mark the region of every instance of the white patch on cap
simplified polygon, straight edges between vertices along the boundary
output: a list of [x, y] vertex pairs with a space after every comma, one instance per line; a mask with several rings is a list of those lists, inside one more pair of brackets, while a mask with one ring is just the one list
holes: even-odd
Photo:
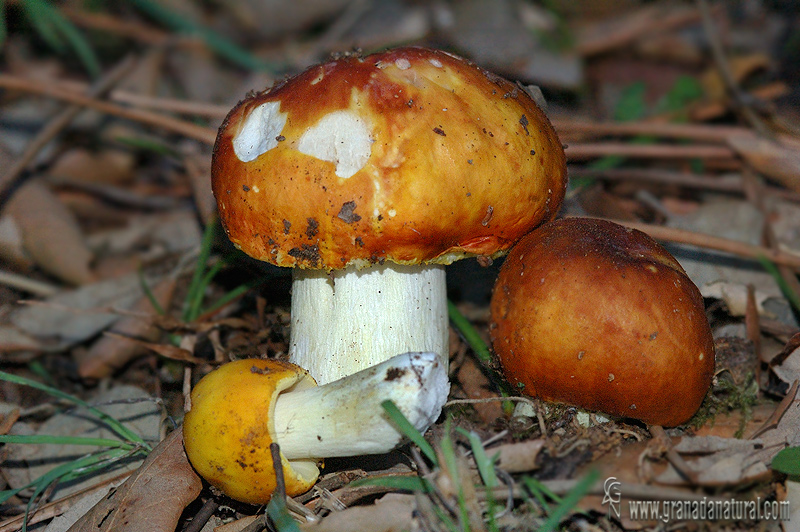
[[349, 111], [335, 111], [322, 118], [317, 124], [306, 131], [299, 140], [297, 147], [300, 152], [336, 164], [335, 175], [344, 178], [349, 178], [360, 170], [366, 165], [371, 153], [372, 140], [368, 126], [360, 117]]
[[403, 58], [398, 58], [395, 62], [396, 67], [401, 70], [405, 70], [410, 68], [411, 64], [407, 59]]
[[232, 141], [234, 152], [239, 159], [244, 162], [250, 162], [271, 149], [275, 148], [278, 144], [277, 138], [280, 134], [287, 121], [287, 114], [280, 112], [280, 101], [265, 103], [251, 110], [238, 134]]
[[442, 68], [443, 65], [442, 64], [439, 60], [435, 59], [429, 59], [429, 63], [435, 67], [440, 68]]

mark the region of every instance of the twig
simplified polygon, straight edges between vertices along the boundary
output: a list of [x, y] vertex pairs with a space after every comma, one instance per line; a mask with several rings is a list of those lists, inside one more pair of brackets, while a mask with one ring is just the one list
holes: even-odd
[[530, 398], [517, 396], [510, 396], [508, 397], [490, 397], [470, 399], [453, 399], [446, 402], [444, 406], [446, 407], [459, 404], [481, 404], [495, 402], [515, 401], [528, 403], [534, 410], [537, 406], [536, 402]]
[[609, 52], [627, 46], [644, 36], [649, 36], [655, 33], [664, 33], [696, 22], [699, 18], [697, 10], [692, 8], [670, 9], [665, 9], [663, 4], [654, 4], [648, 8], [640, 9], [627, 15], [621, 21], [616, 19], [613, 28], [619, 31], [596, 31], [610, 29], [602, 24], [595, 24], [589, 27], [595, 30], [588, 34], [578, 35], [578, 41], [575, 46], [575, 51], [583, 56], [591, 56]]
[[637, 158], [682, 159], [735, 159], [737, 156], [735, 151], [728, 147], [720, 145], [679, 145], [657, 144], [635, 144], [620, 142], [599, 142], [595, 143], [572, 143], [565, 147], [566, 156], [568, 161], [582, 160], [614, 155]]
[[661, 426], [657, 425], [653, 425], [648, 428], [652, 435], [662, 444], [665, 449], [665, 454], [667, 459], [670, 463], [680, 475], [691, 483], [697, 485], [697, 473], [691, 469], [686, 462], [674, 448], [671, 440]]
[[167, 130], [212, 145], [216, 138], [216, 130], [196, 125], [190, 122], [178, 119], [154, 112], [127, 108], [110, 102], [70, 92], [65, 92], [51, 86], [44, 82], [4, 74], [0, 74], [0, 87], [28, 92], [35, 94], [47, 96], [69, 102], [76, 106], [90, 108], [105, 113]]
[[60, 291], [58, 287], [49, 283], [35, 280], [12, 272], [4, 271], [0, 271], [0, 284], [38, 296], [47, 297], [54, 295]]
[[651, 136], [659, 138], [692, 140], [700, 142], [723, 144], [732, 136], [752, 134], [751, 130], [743, 127], [733, 126], [714, 126], [699, 124], [668, 123], [651, 121], [629, 122], [597, 122], [573, 120], [553, 119], [552, 124], [559, 134], [581, 134], [599, 136], [611, 135], [616, 136]]
[[[108, 94], [107, 99], [119, 103], [128, 104], [134, 107], [212, 118], [222, 120], [228, 113], [231, 107], [211, 103], [145, 95], [120, 89], [115, 89]], [[78, 81], [51, 79], [47, 83], [71, 92], [80, 93], [86, 90], [86, 84]]]
[[756, 299], [756, 291], [755, 287], [751, 282], [746, 285], [747, 293], [745, 311], [745, 328], [747, 337], [752, 343], [757, 362], [754, 369], [755, 377], [755, 382], [760, 385], [761, 381], [761, 365], [762, 355], [761, 328]]
[[196, 514], [192, 520], [183, 530], [183, 532], [200, 532], [219, 507], [219, 503], [215, 497], [212, 497], [207, 500]]
[[728, 62], [718, 33], [715, 26], [707, 0], [696, 0], [701, 14], [705, 33], [708, 40], [715, 63], [725, 86], [738, 112], [761, 136], [769, 138], [774, 137], [752, 108], [745, 100], [744, 94], [733, 75]]
[[[727, 180], [711, 174], [698, 174], [678, 171], [644, 168], [622, 168], [602, 170], [587, 168], [579, 166], [570, 166], [569, 171], [570, 178], [588, 178], [614, 182], [621, 181], [639, 181], [662, 185], [670, 185], [696, 189], [739, 194], [745, 193], [745, 185], [742, 180]], [[763, 193], [778, 197], [789, 201], [800, 202], [800, 195], [796, 192], [777, 187], [762, 186]]]
[[[9, 189], [13, 186], [30, 163], [44, 146], [72, 121], [82, 110], [82, 105], [71, 105], [55, 116], [36, 136], [27, 146], [21, 155], [16, 159], [14, 164], [0, 176], [0, 206], [7, 198]], [[89, 99], [100, 96], [106, 93], [129, 73], [135, 64], [134, 57], [129, 55], [100, 79], [92, 85], [86, 96], [81, 97]], [[6, 75], [0, 75], [4, 78], [19, 79]]]
[[[131, 38], [149, 45], [163, 45], [169, 42], [176, 42], [175, 37], [168, 32], [143, 24], [120, 19], [106, 13], [94, 13], [61, 5], [60, 9], [62, 13], [78, 26], [95, 30], [106, 31], [122, 37]], [[200, 42], [196, 37], [191, 39], [183, 37], [182, 41], [188, 41], [194, 45]]]
[[792, 404], [797, 398], [798, 387], [800, 386], [800, 381], [795, 380], [788, 392], [770, 416], [748, 439], [753, 440], [759, 437], [770, 430], [777, 428], [780, 421], [783, 416]]
[[772, 249], [761, 246], [691, 231], [644, 223], [615, 220], [613, 221], [627, 227], [645, 232], [655, 239], [694, 246], [702, 248], [725, 252], [751, 259], [757, 259], [763, 256], [776, 264], [788, 266], [796, 271], [800, 271], [800, 257], [780, 250]]
[[[104, 480], [93, 486], [91, 486], [52, 502], [42, 505], [35, 514], [28, 521], [28, 525], [32, 525], [46, 520], [62, 514], [73, 506], [78, 500], [87, 495], [97, 491], [117, 482], [120, 482], [130, 476], [132, 472], [128, 471], [109, 479]], [[23, 523], [26, 515], [19, 515], [0, 522], [0, 532], [10, 532], [19, 530]]]

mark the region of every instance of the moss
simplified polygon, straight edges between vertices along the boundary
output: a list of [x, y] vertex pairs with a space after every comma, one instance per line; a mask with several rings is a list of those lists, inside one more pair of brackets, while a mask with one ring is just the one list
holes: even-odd
[[716, 416], [734, 411], [742, 411], [742, 416], [739, 428], [734, 436], [738, 439], [742, 437], [747, 422], [751, 419], [754, 406], [757, 402], [759, 389], [754, 375], [751, 371], [746, 374], [741, 383], [737, 383], [726, 371], [715, 377], [714, 382], [698, 411], [689, 422], [688, 425], [699, 428], [705, 425], [713, 426]]

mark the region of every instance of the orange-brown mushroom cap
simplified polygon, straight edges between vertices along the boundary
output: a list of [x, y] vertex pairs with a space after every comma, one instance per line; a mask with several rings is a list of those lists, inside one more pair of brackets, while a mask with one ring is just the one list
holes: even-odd
[[714, 344], [700, 293], [671, 254], [645, 234], [604, 220], [571, 218], [548, 222], [521, 240], [509, 253], [497, 279], [491, 304], [493, 347], [510, 382], [521, 386], [527, 395], [671, 427], [686, 421], [697, 411], [710, 385], [714, 369]]
[[221, 220], [231, 240], [250, 256], [281, 266], [330, 269], [388, 261], [405, 264], [436, 262], [445, 264], [467, 255], [497, 255], [534, 227], [554, 216], [565, 193], [566, 175], [564, 151], [549, 121], [530, 96], [516, 85], [449, 53], [421, 48], [402, 48], [363, 57], [347, 56], [312, 68], [266, 91], [247, 98], [232, 110], [220, 129], [213, 158], [212, 180]]
[[[306, 371], [296, 365], [276, 360], [245, 359], [225, 364], [205, 376], [193, 389], [191, 395], [191, 410], [186, 414], [183, 427], [184, 443], [188, 458], [197, 472], [211, 484], [233, 499], [253, 504], [264, 504], [268, 502], [277, 485], [269, 444], [275, 441], [274, 424], [274, 409], [278, 395], [285, 392], [310, 388], [316, 385]], [[281, 454], [286, 493], [290, 496], [302, 494], [313, 487], [319, 473], [314, 461], [289, 461]]]

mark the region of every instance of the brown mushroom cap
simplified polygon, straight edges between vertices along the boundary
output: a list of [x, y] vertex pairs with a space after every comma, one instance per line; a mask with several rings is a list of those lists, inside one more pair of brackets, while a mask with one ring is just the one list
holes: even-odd
[[714, 369], [714, 346], [701, 295], [674, 257], [646, 234], [603, 220], [572, 218], [548, 222], [521, 240], [509, 253], [499, 275], [491, 301], [493, 346], [509, 381], [522, 387], [525, 394], [659, 425], [674, 426], [687, 421], [698, 409], [711, 383]]
[[555, 214], [565, 193], [566, 175], [564, 151], [550, 123], [528, 94], [516, 85], [449, 53], [421, 48], [402, 48], [363, 57], [345, 57], [317, 66], [239, 103], [225, 119], [217, 137], [212, 168], [212, 180], [222, 222], [231, 240], [250, 256], [281, 266], [333, 269], [385, 261], [408, 264], [430, 261], [446, 264], [467, 255], [494, 255], [509, 248], [520, 237]]

